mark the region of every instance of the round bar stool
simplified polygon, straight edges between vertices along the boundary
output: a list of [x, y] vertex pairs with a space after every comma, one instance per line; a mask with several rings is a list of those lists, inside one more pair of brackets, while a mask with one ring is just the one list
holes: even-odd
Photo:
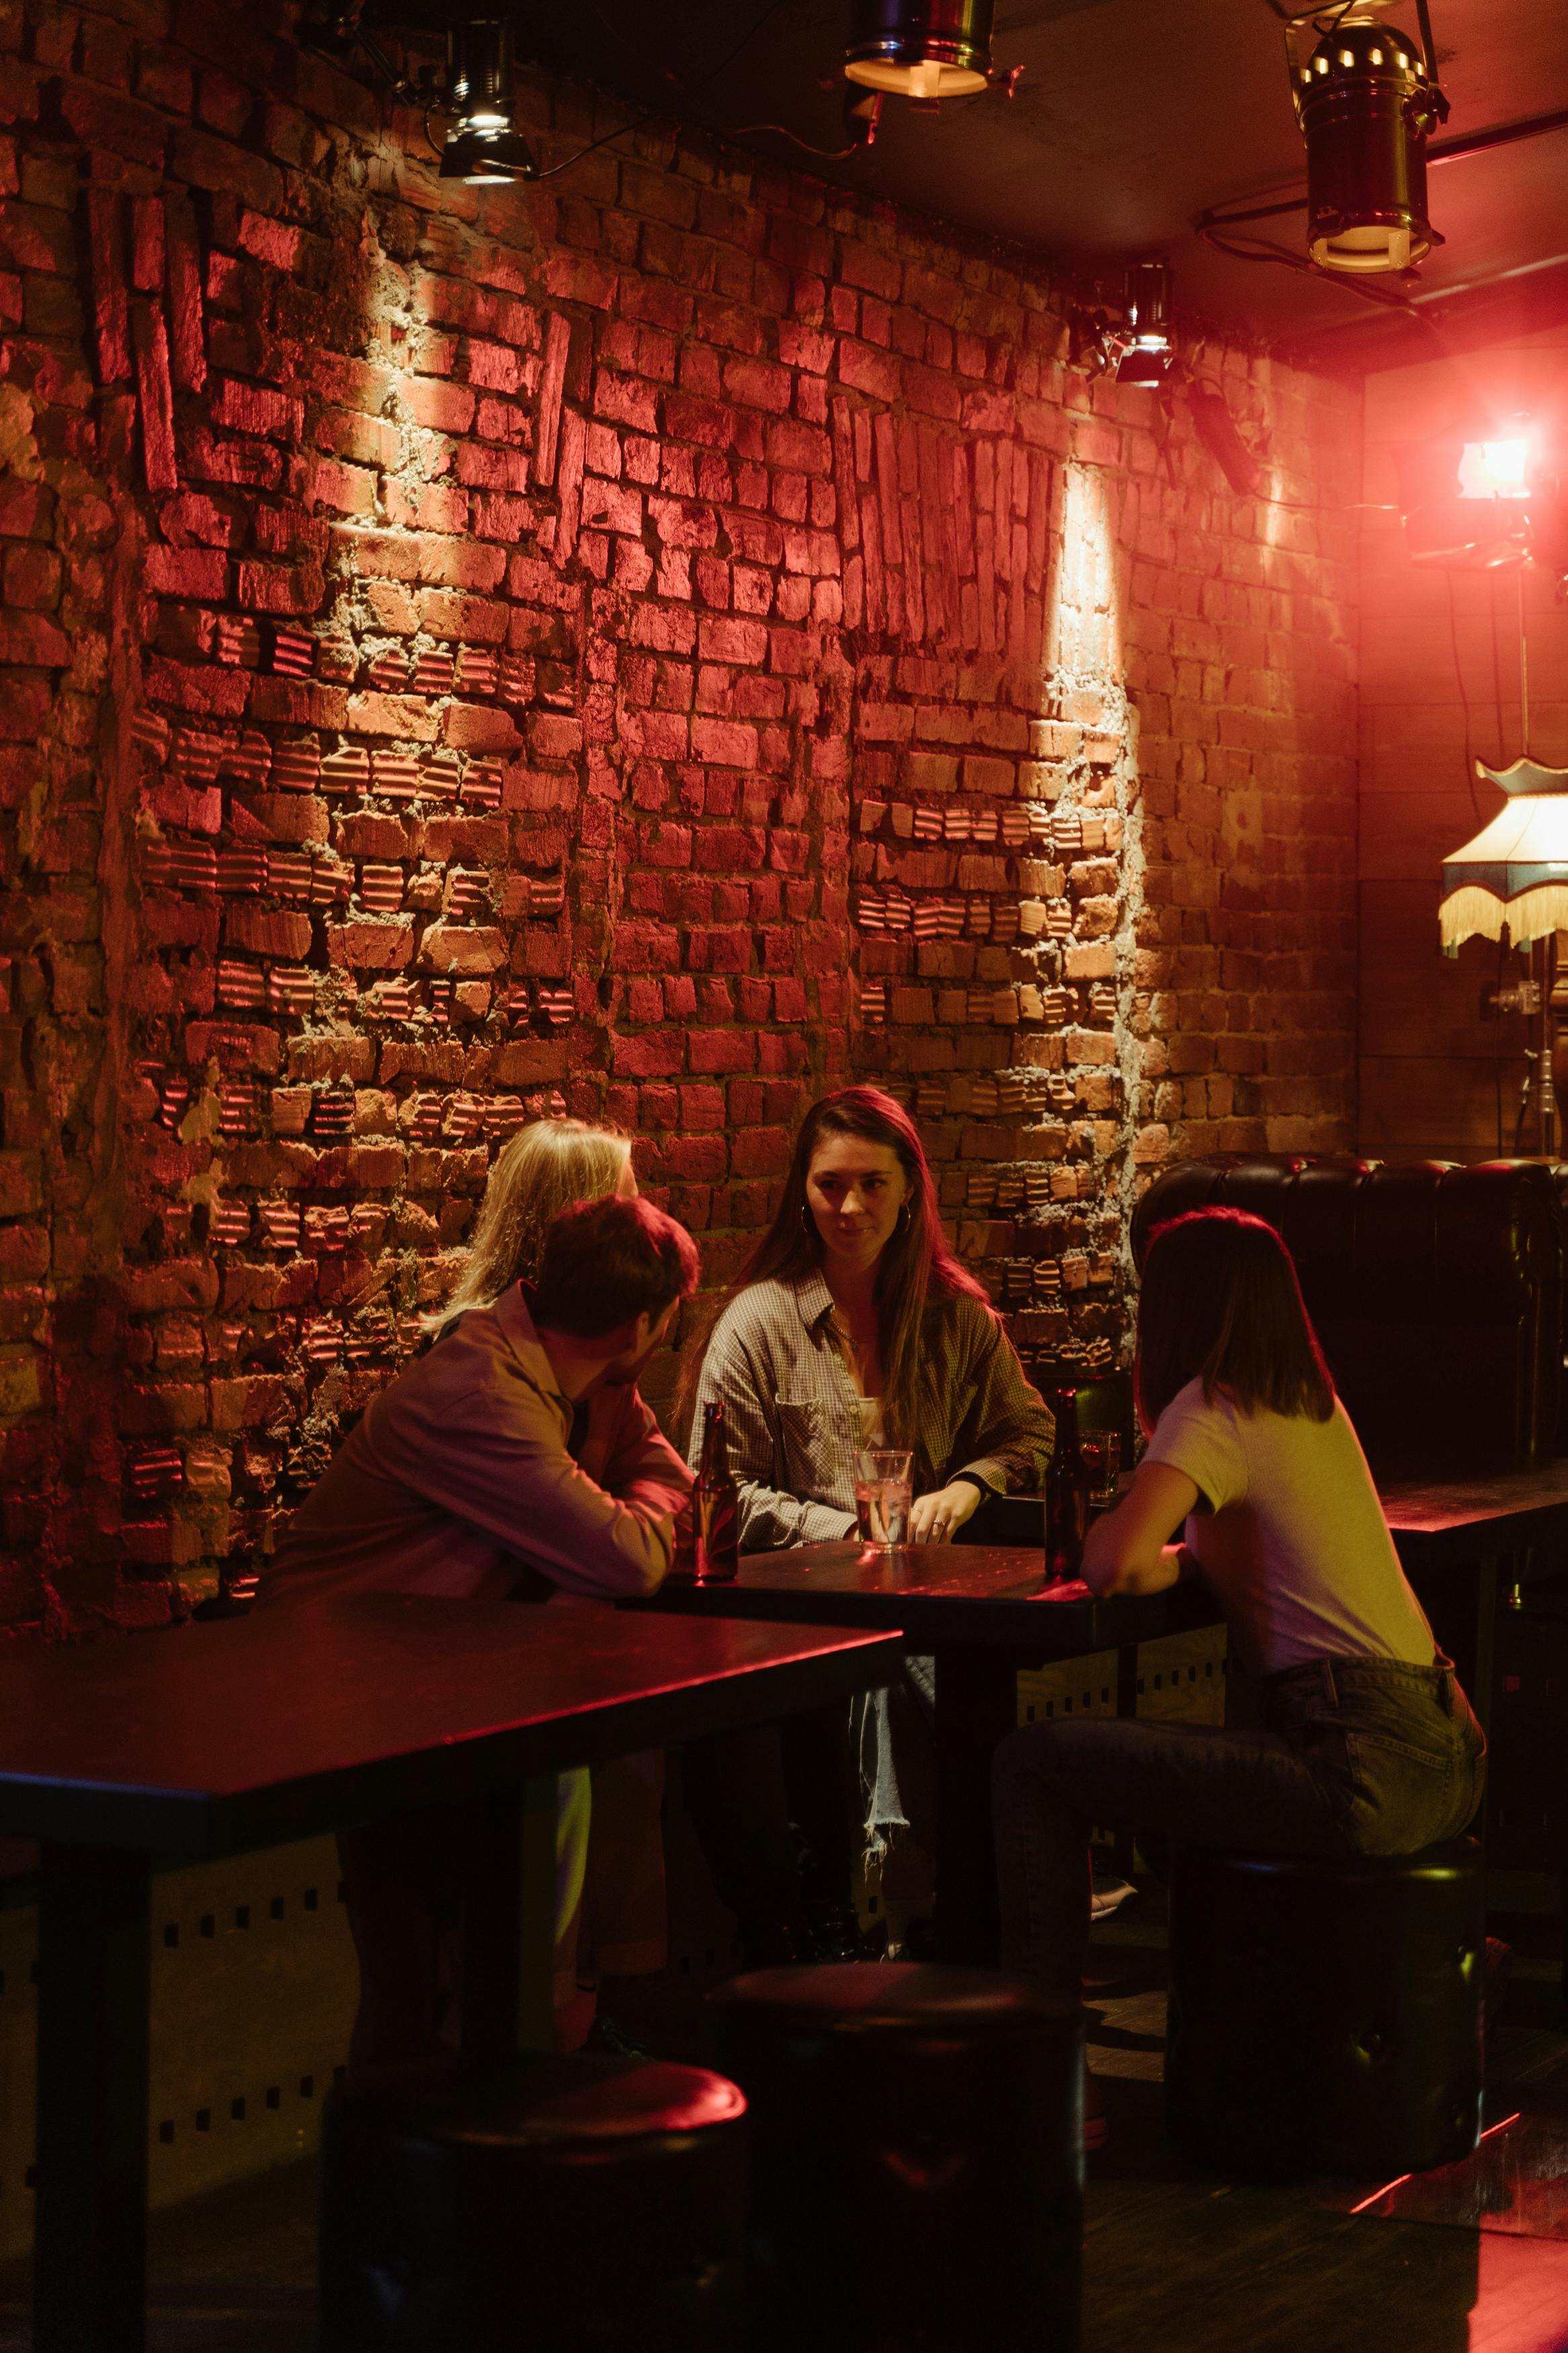
[[711, 1997], [723, 2011], [721, 2062], [745, 2092], [753, 2124], [753, 2189], [749, 2248], [748, 2344], [817, 2353], [986, 2353], [1026, 2343], [1037, 2353], [1068, 2353], [1078, 2343], [1082, 2177], [1079, 2010], [999, 1972], [923, 1965], [852, 1963], [773, 1968], [742, 1977]]
[[1468, 1838], [1400, 1857], [1294, 1858], [1191, 1848], [1179, 1852], [1172, 1891], [1166, 2074], [1168, 2126], [1174, 2141], [1199, 2164], [1242, 2178], [1286, 2179], [1317, 2172], [1387, 2178], [1454, 2160], [1474, 2148], [1479, 2127], [1485, 1924], [1480, 1848]]
[[724, 2353], [737, 2346], [742, 2293], [748, 2129], [743, 2095], [722, 2077], [693, 2067], [579, 2055], [526, 2060], [492, 2077], [426, 2096], [374, 2092], [334, 2096], [324, 2118], [321, 2260], [321, 2353], [494, 2353], [501, 2346], [563, 2353]]

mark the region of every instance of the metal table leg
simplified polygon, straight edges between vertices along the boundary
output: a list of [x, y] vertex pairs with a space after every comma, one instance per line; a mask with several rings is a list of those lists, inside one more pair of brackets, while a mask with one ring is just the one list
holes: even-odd
[[465, 2067], [503, 2066], [521, 2051], [550, 2049], [552, 2038], [557, 1778], [551, 1774], [487, 1794], [468, 1807], [464, 1854], [462, 2055]]
[[37, 2353], [143, 2353], [145, 2329], [151, 1873], [149, 1857], [115, 1849], [45, 1845], [42, 1861], [37, 2030], [37, 2114], [34, 2339]]
[[991, 1763], [996, 1745], [1016, 1725], [1017, 1661], [1011, 1650], [977, 1646], [948, 1646], [936, 1653], [937, 1869], [935, 1944], [941, 1959], [994, 1968], [999, 1959], [1000, 1934], [991, 1807]]
[[1496, 1626], [1500, 1561], [1497, 1556], [1487, 1556], [1478, 1563], [1475, 1644], [1475, 1688], [1469, 1693], [1472, 1707], [1484, 1731], [1490, 1730], [1496, 1654]]

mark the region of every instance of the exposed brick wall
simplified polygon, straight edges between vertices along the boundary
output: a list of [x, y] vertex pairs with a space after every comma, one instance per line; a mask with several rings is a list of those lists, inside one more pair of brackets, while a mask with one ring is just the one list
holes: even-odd
[[[8, 998], [0, 1226], [5, 1538], [0, 1623], [155, 1621], [200, 1589], [418, 1337], [416, 1315], [442, 1296], [497, 1139], [540, 1109], [609, 1115], [636, 1131], [643, 1181], [700, 1233], [710, 1278], [727, 1275], [763, 1218], [802, 1103], [857, 1071], [880, 1075], [915, 1105], [958, 1233], [1037, 1351], [1101, 1364], [1121, 1346], [1123, 1213], [1142, 1172], [1172, 1152], [1345, 1141], [1351, 1111], [1353, 743], [1345, 549], [1322, 501], [1352, 497], [1354, 402], [1331, 385], [1217, 344], [1188, 353], [1268, 459], [1275, 501], [1236, 497], [1194, 436], [1188, 410], [1072, 375], [1048, 280], [971, 242], [673, 133], [639, 133], [530, 191], [439, 187], [420, 126], [283, 35], [284, 10], [146, 0], [74, 9], [0, 5], [4, 173], [4, 844]], [[564, 95], [531, 94], [551, 160], [588, 135]]]

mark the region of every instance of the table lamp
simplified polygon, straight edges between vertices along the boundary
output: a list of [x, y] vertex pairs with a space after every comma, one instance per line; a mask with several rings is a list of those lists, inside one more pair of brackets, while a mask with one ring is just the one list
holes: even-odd
[[1551, 1158], [1556, 1151], [1556, 1111], [1552, 1068], [1552, 994], [1555, 975], [1555, 934], [1568, 927], [1568, 769], [1552, 769], [1521, 756], [1501, 772], [1477, 762], [1477, 774], [1498, 786], [1507, 797], [1501, 809], [1480, 832], [1444, 862], [1439, 919], [1444, 952], [1454, 955], [1463, 941], [1475, 935], [1500, 941], [1506, 928], [1512, 946], [1525, 951], [1531, 963], [1533, 986], [1529, 1008], [1541, 1021], [1532, 1082], [1542, 1154]]

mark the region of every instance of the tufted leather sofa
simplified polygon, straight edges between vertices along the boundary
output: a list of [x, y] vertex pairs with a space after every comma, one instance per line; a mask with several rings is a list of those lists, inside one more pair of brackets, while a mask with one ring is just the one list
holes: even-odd
[[1131, 1241], [1140, 1266], [1154, 1226], [1190, 1209], [1222, 1205], [1251, 1211], [1276, 1228], [1290, 1250], [1331, 1370], [1375, 1471], [1385, 1475], [1478, 1474], [1528, 1466], [1562, 1450], [1565, 1221], [1555, 1173], [1539, 1162], [1499, 1161], [1469, 1166], [1435, 1162], [1396, 1164], [1289, 1155], [1224, 1156], [1172, 1166], [1153, 1180], [1135, 1211]]

